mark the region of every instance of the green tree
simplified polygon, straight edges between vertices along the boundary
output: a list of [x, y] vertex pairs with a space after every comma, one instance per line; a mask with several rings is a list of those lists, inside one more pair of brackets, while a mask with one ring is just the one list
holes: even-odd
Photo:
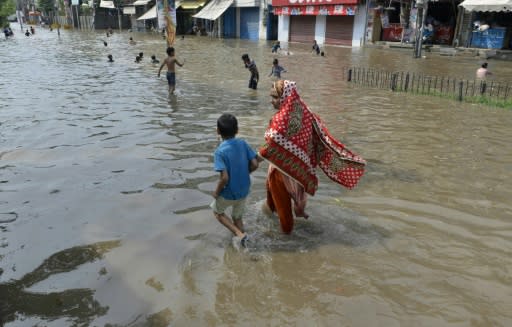
[[38, 8], [48, 14], [50, 12], [54, 11], [55, 1], [53, 0], [38, 0]]
[[15, 0], [0, 0], [0, 26], [2, 27], [8, 24], [7, 17], [10, 15], [15, 14], [16, 10], [16, 5], [14, 1]]

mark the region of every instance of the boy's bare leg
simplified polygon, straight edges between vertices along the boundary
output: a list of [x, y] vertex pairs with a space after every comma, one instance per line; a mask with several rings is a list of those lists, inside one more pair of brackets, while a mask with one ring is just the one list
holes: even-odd
[[233, 221], [236, 227], [243, 233], [244, 233], [244, 228], [242, 219], [233, 219]]
[[219, 222], [227, 228], [234, 234], [239, 237], [243, 238], [246, 235], [230, 220], [232, 219], [228, 218], [225, 214], [220, 214], [214, 213], [215, 216]]

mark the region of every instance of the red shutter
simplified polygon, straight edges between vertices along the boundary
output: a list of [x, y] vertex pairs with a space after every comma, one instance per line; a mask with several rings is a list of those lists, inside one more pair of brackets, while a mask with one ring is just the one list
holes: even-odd
[[315, 38], [315, 30], [316, 16], [290, 16], [290, 24], [289, 41], [294, 42], [312, 43]]
[[327, 16], [326, 23], [325, 44], [343, 45], [352, 46], [353, 29], [354, 21], [354, 16]]

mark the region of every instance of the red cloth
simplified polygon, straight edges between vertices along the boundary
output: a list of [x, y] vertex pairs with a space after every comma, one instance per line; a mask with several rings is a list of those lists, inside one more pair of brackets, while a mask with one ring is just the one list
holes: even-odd
[[365, 160], [349, 150], [340, 142], [332, 137], [320, 117], [313, 113], [301, 99], [296, 90], [295, 82], [284, 81], [284, 91], [281, 97], [280, 110], [273, 116], [269, 126], [265, 133], [266, 144], [258, 151], [262, 157], [269, 161], [287, 175], [302, 185], [308, 194], [314, 195], [318, 186], [318, 181], [315, 170], [318, 165], [330, 179], [348, 188], [354, 188], [364, 173]]

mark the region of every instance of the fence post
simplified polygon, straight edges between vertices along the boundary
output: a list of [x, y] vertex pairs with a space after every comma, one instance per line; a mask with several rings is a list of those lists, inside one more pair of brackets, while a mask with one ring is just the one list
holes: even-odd
[[405, 83], [405, 87], [404, 85], [405, 92], [407, 92], [409, 83], [409, 73], [406, 74]]
[[347, 81], [350, 82], [351, 82], [352, 78], [352, 69], [349, 69], [348, 72], [348, 77]]
[[396, 90], [397, 74], [398, 73], [392, 73], [391, 80], [391, 90], [394, 91]]
[[458, 100], [461, 101], [463, 100], [463, 81], [461, 81], [463, 80], [459, 81], [459, 91]]

